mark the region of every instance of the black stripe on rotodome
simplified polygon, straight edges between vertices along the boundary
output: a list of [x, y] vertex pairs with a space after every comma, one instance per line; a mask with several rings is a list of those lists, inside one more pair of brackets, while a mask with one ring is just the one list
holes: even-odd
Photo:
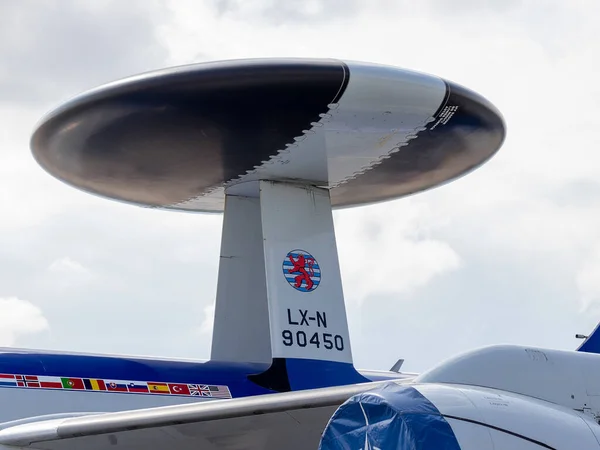
[[[446, 82], [446, 93], [445, 98], [434, 116], [435, 120], [428, 124], [425, 130], [389, 158], [356, 178], [349, 181], [332, 190], [332, 204], [338, 207], [386, 200], [415, 193], [457, 178], [476, 168], [495, 154], [502, 144], [505, 136], [504, 120], [494, 106], [481, 96], [457, 84]], [[454, 107], [458, 108], [450, 120], [445, 124], [437, 124], [446, 107]]]
[[[328, 105], [339, 100], [348, 85], [350, 71], [344, 63], [334, 60], [279, 60], [255, 60], [202, 64], [183, 70], [161, 71], [154, 79], [151, 73], [139, 80], [127, 81], [78, 99], [51, 118], [36, 133], [32, 142], [34, 154], [39, 163], [55, 176], [84, 190], [126, 201], [146, 203], [156, 206], [177, 203], [204, 193], [209, 189], [244, 174], [272, 156], [321, 119], [320, 115], [329, 111]], [[170, 155], [169, 148], [177, 148]]]

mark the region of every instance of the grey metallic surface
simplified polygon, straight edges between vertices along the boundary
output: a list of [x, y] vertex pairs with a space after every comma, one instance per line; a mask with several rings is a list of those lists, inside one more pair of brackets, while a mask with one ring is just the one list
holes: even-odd
[[[267, 59], [206, 63], [168, 69], [125, 79], [82, 94], [46, 117], [35, 132], [31, 142], [34, 156], [44, 169], [64, 182], [88, 192], [141, 206], [180, 209], [179, 205], [194, 198], [208, 198], [204, 205], [188, 209], [203, 211], [222, 211], [223, 195], [207, 197], [227, 183], [261, 165], [313, 129], [315, 125], [345, 93], [353, 75], [345, 62], [334, 60], [288, 59]], [[429, 122], [409, 143], [343, 184], [331, 186], [332, 206], [339, 207], [389, 200], [434, 187], [464, 175], [489, 159], [500, 148], [505, 136], [504, 122], [498, 111], [485, 98], [460, 86], [445, 82], [446, 97]], [[363, 132], [373, 123], [366, 117], [379, 117], [387, 112], [382, 104], [365, 102], [360, 114], [366, 121], [355, 129], [356, 139], [350, 147], [359, 148]], [[397, 123], [382, 131], [382, 139], [393, 135]], [[331, 130], [325, 141], [326, 147], [336, 140], [336, 130]], [[338, 163], [330, 158], [324, 164], [330, 168]], [[402, 84], [401, 68], [399, 72], [399, 90], [407, 87]], [[435, 78], [423, 75], [423, 80]]]
[[344, 89], [347, 78], [345, 64], [334, 60], [300, 60], [276, 59], [205, 63], [163, 70], [121, 80], [80, 95], [45, 117], [32, 138], [31, 144], [34, 156], [40, 165], [57, 178], [88, 192], [120, 200], [154, 207], [173, 204], [201, 194], [253, 168], [311, 126]]

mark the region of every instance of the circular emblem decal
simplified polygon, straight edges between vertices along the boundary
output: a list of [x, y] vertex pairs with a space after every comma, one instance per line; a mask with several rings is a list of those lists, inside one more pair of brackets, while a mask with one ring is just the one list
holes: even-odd
[[311, 254], [303, 250], [296, 249], [289, 252], [283, 262], [283, 274], [289, 284], [298, 291], [305, 292], [310, 292], [315, 290], [320, 283], [321, 275], [319, 264]]

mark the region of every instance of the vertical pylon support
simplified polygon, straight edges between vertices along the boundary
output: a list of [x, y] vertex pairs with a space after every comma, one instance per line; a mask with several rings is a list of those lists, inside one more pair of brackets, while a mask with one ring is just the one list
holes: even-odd
[[246, 195], [227, 195], [224, 220], [211, 359], [246, 362], [270, 362], [274, 360], [303, 360], [322, 361], [352, 365], [352, 357], [330, 199], [328, 190], [310, 186], [268, 181], [260, 181], [242, 190], [236, 189]]
[[260, 202], [259, 197], [240, 196], [226, 195], [222, 233], [211, 355], [212, 360], [239, 362], [259, 362], [270, 363], [272, 358], [264, 258]]

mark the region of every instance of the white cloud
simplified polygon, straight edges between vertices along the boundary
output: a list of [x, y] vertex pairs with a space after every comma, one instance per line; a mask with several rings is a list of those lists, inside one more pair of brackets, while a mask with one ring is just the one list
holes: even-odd
[[[505, 341], [574, 348], [573, 333], [590, 331], [600, 317], [598, 262], [600, 182], [600, 121], [596, 112], [600, 91], [598, 82], [600, 42], [595, 38], [600, 5], [596, 0], [535, 2], [531, 1], [462, 1], [450, 8], [438, 0], [415, 2], [387, 0], [301, 3], [296, 15], [288, 3], [178, 0], [168, 2], [170, 14], [157, 1], [146, 5], [148, 14], [139, 14], [140, 2], [132, 7], [112, 0], [89, 8], [71, 2], [22, 12], [22, 25], [1, 27], [2, 43], [19, 42], [19, 47], [0, 46], [0, 81], [6, 88], [0, 104], [0, 202], [3, 208], [0, 223], [0, 284], [42, 306], [54, 326], [50, 342], [33, 333], [21, 339], [33, 345], [85, 350], [201, 356], [208, 354], [218, 260], [221, 218], [142, 210], [86, 195], [51, 178], [36, 165], [27, 149], [31, 129], [47, 107], [58, 104], [66, 95], [105, 81], [152, 67], [214, 59], [265, 56], [335, 57], [386, 63], [438, 74], [478, 91], [495, 103], [505, 116], [509, 131], [504, 147], [487, 165], [453, 184], [397, 202], [336, 213], [336, 230], [353, 334], [353, 352], [360, 366], [388, 368], [398, 356], [407, 356], [406, 369], [418, 369], [473, 346]], [[52, 263], [66, 256], [102, 279], [102, 283], [79, 285], [82, 289], [54, 292], [38, 281]], [[83, 275], [76, 265], [56, 262], [63, 276], [76, 278]], [[111, 27], [87, 11], [91, 8], [115, 19]], [[13, 24], [8, 14], [0, 14], [0, 23]], [[165, 304], [174, 313], [164, 320]], [[58, 65], [47, 64], [48, 58], [62, 62]], [[190, 339], [191, 330], [203, 330]]]
[[2, 313], [0, 316], [0, 346], [12, 346], [23, 336], [39, 333], [49, 329], [49, 325], [40, 308], [27, 301], [14, 297], [0, 298], [0, 310]]
[[88, 284], [94, 278], [94, 274], [80, 263], [68, 257], [63, 257], [53, 261], [48, 267], [45, 282], [50, 286], [60, 289], [79, 288]]
[[63, 257], [52, 262], [48, 268], [48, 272], [70, 276], [88, 276], [91, 272], [78, 262], [68, 257]]
[[203, 312], [204, 317], [201, 323], [200, 328], [200, 333], [210, 336], [212, 334], [214, 323], [215, 305], [216, 304], [212, 303], [204, 307]]
[[394, 294], [400, 297], [434, 280], [436, 276], [456, 270], [461, 266], [460, 256], [449, 244], [431, 236], [431, 226], [428, 222], [432, 216], [424, 203], [416, 203], [409, 200], [400, 204], [395, 204], [393, 208], [384, 204], [336, 212], [336, 234], [346, 300], [361, 304], [370, 296]]
[[97, 84], [110, 81], [114, 78], [127, 76], [131, 70], [150, 70], [160, 65], [167, 55], [165, 48], [156, 40], [155, 27], [170, 18], [162, 0], [131, 0], [126, 4], [118, 0], [106, 0], [91, 2], [67, 1], [60, 2], [45, 2], [37, 4], [25, 1], [0, 4], [0, 57], [2, 61], [0, 73], [0, 86], [3, 101], [25, 105], [48, 101], [65, 100], [79, 90], [93, 87]]

